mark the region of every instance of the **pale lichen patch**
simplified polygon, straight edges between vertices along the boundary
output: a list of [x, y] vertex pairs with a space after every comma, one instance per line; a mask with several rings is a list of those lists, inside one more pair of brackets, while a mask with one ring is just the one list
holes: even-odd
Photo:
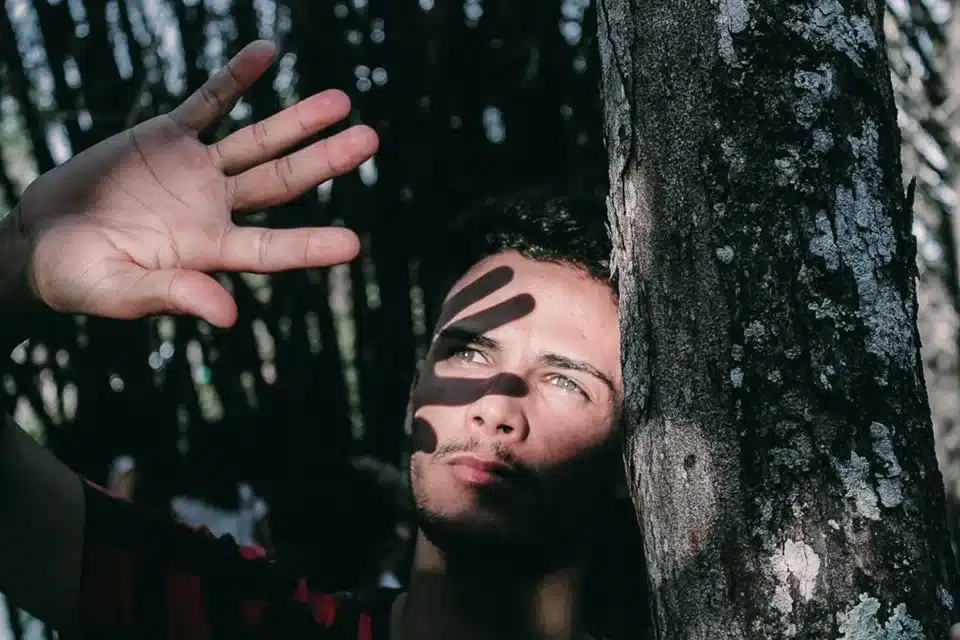
[[879, 422], [873, 422], [870, 428], [873, 450], [884, 469], [876, 473], [878, 480], [878, 492], [882, 505], [889, 508], [898, 506], [903, 502], [902, 485], [901, 479], [902, 469], [896, 457], [888, 428]]
[[782, 548], [777, 549], [770, 561], [772, 572], [777, 584], [771, 599], [771, 606], [782, 614], [787, 637], [792, 637], [795, 633], [795, 627], [789, 624], [786, 617], [794, 611], [794, 594], [807, 603], [813, 596], [821, 562], [819, 557], [812, 548], [804, 542], [787, 539]]
[[877, 422], [872, 422], [870, 429], [872, 443], [872, 447], [874, 452], [885, 468], [885, 476], [890, 477], [898, 476], [902, 473], [902, 469], [895, 454], [892, 441], [890, 435], [890, 431], [884, 424]]
[[836, 325], [843, 326], [844, 318], [848, 311], [828, 298], [820, 298], [808, 303], [808, 309], [814, 313], [814, 317], [819, 320], [826, 319], [833, 320]]
[[947, 608], [952, 610], [954, 606], [954, 601], [953, 597], [947, 589], [942, 585], [938, 585], [937, 590], [937, 595], [939, 599]]
[[766, 332], [765, 327], [757, 320], [750, 322], [744, 331], [744, 336], [747, 341], [760, 340], [765, 336]]
[[880, 601], [864, 593], [860, 595], [858, 604], [846, 611], [837, 614], [837, 620], [839, 624], [840, 640], [922, 640], [926, 638], [921, 624], [907, 613], [905, 604], [901, 603], [895, 606], [885, 625], [881, 627], [880, 621], [877, 616], [880, 610]]
[[787, 155], [775, 159], [774, 163], [777, 170], [777, 181], [778, 185], [783, 186], [796, 183], [801, 166], [799, 158], [799, 154], [796, 150], [788, 148], [785, 150]]
[[880, 498], [881, 503], [884, 507], [891, 508], [898, 506], [903, 502], [902, 488], [900, 479], [879, 478], [878, 481], [877, 492]]
[[802, 541], [798, 542], [787, 539], [784, 548], [784, 558], [788, 570], [797, 580], [799, 596], [805, 601], [809, 601], [813, 596], [821, 562], [818, 556], [811, 547]]
[[845, 464], [833, 461], [845, 490], [845, 496], [854, 499], [855, 510], [858, 514], [872, 520], [879, 520], [880, 514], [877, 495], [870, 483], [869, 478], [870, 466], [868, 460], [857, 455], [855, 451], [851, 451], [850, 462]]
[[819, 388], [828, 391], [832, 389], [832, 385], [828, 376], [826, 372], [821, 372], [818, 377], [817, 380]]
[[915, 350], [911, 332], [904, 331], [903, 327], [912, 325], [906, 309], [892, 279], [878, 278], [877, 269], [890, 262], [896, 247], [896, 241], [889, 215], [884, 213], [879, 194], [883, 187], [878, 150], [878, 136], [876, 126], [871, 120], [863, 122], [861, 137], [849, 136], [848, 140], [856, 160], [851, 172], [852, 188], [837, 186], [835, 196], [835, 236], [842, 263], [852, 271], [859, 296], [860, 312], [868, 331], [865, 340], [866, 350], [886, 361], [892, 360], [903, 363], [905, 368], [909, 368]]
[[732, 384], [734, 388], [740, 388], [743, 384], [744, 374], [741, 368], [738, 367], [731, 370], [730, 375], [731, 384]]
[[797, 13], [795, 18], [787, 21], [787, 26], [796, 33], [807, 39], [830, 47], [844, 54], [859, 67], [864, 67], [863, 58], [869, 50], [875, 49], [878, 45], [869, 18], [859, 15], [848, 15], [838, 0], [821, 0], [804, 15]]
[[771, 448], [770, 452], [771, 460], [774, 466], [773, 472], [779, 477], [779, 469], [795, 472], [805, 472], [809, 470], [810, 464], [813, 459], [813, 446], [808, 436], [802, 432], [791, 436], [788, 442], [788, 446]]
[[736, 64], [737, 59], [732, 36], [745, 30], [749, 22], [749, 16], [745, 0], [720, 0], [720, 4], [716, 19], [719, 30], [719, 36], [718, 49], [723, 60], [731, 65]]
[[818, 211], [815, 218], [816, 234], [810, 241], [809, 248], [812, 253], [824, 259], [827, 269], [834, 271], [839, 267], [839, 256], [832, 228], [829, 219], [824, 211]]
[[813, 132], [813, 150], [821, 153], [830, 150], [833, 146], [833, 136], [828, 132], [821, 129], [815, 129]]
[[724, 246], [716, 249], [716, 255], [719, 260], [725, 264], [728, 264], [732, 262], [734, 257], [734, 250], [729, 246]]
[[744, 171], [746, 165], [746, 159], [743, 153], [738, 149], [735, 139], [726, 136], [721, 142], [721, 148], [722, 158], [729, 168], [731, 177], [735, 177]]
[[798, 122], [805, 127], [810, 127], [821, 114], [824, 101], [830, 97], [834, 89], [834, 70], [823, 63], [814, 71], [797, 70], [794, 75], [794, 83], [797, 88], [804, 89], [803, 93], [794, 105], [794, 112]]
[[887, 622], [884, 629], [887, 640], [924, 640], [926, 636], [923, 631], [923, 628], [919, 621], [908, 615], [906, 611], [906, 605], [902, 603], [897, 605]]
[[837, 615], [841, 635], [840, 640], [876, 640], [882, 635], [882, 629], [876, 617], [880, 607], [879, 601], [862, 593], [859, 603], [847, 611]]
[[773, 596], [771, 600], [771, 605], [785, 615], [791, 613], [793, 609], [793, 599], [790, 594], [788, 585], [780, 584], [775, 588]]

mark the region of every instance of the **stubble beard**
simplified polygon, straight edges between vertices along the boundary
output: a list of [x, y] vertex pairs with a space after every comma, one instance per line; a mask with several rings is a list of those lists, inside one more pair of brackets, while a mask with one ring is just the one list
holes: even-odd
[[581, 556], [591, 527], [571, 509], [552, 508], [542, 505], [522, 510], [504, 509], [499, 512], [493, 503], [482, 511], [453, 514], [441, 511], [431, 504], [430, 498], [422, 491], [418, 476], [422, 471], [418, 465], [411, 465], [410, 485], [415, 508], [416, 526], [425, 538], [445, 555], [447, 561], [465, 567], [471, 566], [482, 571], [504, 571], [541, 574], [572, 564]]

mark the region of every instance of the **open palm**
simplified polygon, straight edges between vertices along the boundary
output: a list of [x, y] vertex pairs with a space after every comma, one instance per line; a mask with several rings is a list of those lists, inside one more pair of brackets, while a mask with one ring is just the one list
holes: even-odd
[[198, 140], [199, 133], [228, 114], [241, 95], [272, 63], [275, 51], [269, 42], [256, 42], [248, 46], [173, 112], [153, 118], [96, 145], [36, 180], [25, 193], [16, 212], [19, 231], [33, 247], [29, 273], [35, 294], [54, 310], [129, 319], [157, 313], [185, 313], [201, 317], [218, 326], [230, 326], [238, 314], [232, 297], [208, 273], [221, 270], [268, 272], [330, 265], [352, 259], [358, 251], [357, 237], [349, 230], [333, 228], [303, 228], [279, 230], [235, 226], [231, 214], [284, 203], [326, 180], [355, 168], [375, 152], [378, 140], [373, 130], [359, 125], [282, 157], [284, 151], [346, 116], [350, 108], [348, 97], [337, 91], [326, 91], [208, 146]]

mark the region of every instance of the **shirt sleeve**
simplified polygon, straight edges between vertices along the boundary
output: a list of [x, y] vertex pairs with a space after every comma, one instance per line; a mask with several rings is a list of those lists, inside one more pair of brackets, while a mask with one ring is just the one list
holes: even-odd
[[336, 616], [339, 599], [332, 595], [311, 593], [295, 571], [266, 556], [261, 548], [238, 546], [230, 536], [216, 537], [178, 522], [170, 513], [149, 511], [109, 495], [93, 483], [85, 483], [86, 514], [81, 592], [81, 621], [84, 637], [126, 637], [196, 639], [214, 637], [235, 637], [271, 626], [283, 618], [283, 625], [295, 618], [299, 627], [330, 628]]

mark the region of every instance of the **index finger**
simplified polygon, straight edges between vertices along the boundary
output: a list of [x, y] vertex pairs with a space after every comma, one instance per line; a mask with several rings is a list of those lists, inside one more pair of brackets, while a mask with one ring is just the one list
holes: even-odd
[[228, 114], [242, 95], [266, 70], [273, 62], [275, 55], [275, 47], [270, 41], [258, 40], [247, 45], [230, 60], [227, 65], [215, 73], [198, 89], [170, 113], [171, 117], [193, 135], [196, 135]]

